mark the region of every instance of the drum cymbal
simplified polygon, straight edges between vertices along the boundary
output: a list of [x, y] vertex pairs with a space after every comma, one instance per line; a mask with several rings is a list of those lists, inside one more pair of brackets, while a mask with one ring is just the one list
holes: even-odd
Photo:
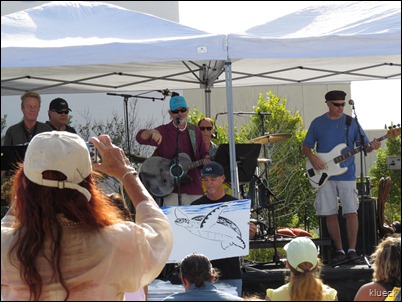
[[275, 143], [287, 140], [288, 139], [293, 135], [290, 134], [282, 133], [279, 133], [275, 134], [271, 134], [263, 136], [258, 137], [251, 140], [248, 142], [253, 143], [262, 144]]

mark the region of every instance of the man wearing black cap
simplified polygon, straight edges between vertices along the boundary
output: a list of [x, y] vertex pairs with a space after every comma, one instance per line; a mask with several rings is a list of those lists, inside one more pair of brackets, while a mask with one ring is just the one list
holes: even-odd
[[45, 123], [52, 127], [53, 130], [61, 131], [65, 131], [73, 133], [77, 133], [75, 129], [67, 124], [68, 123], [69, 113], [71, 110], [68, 105], [67, 101], [61, 98], [56, 98], [51, 101], [48, 112], [49, 120]]
[[[302, 147], [302, 151], [315, 171], [323, 170], [321, 179], [327, 175], [330, 176], [322, 182], [317, 183], [317, 191], [315, 205], [316, 211], [318, 216], [325, 217], [327, 229], [330, 236], [334, 243], [336, 252], [330, 263], [335, 264], [348, 259], [350, 263], [357, 264], [361, 263], [359, 257], [356, 253], [356, 244], [358, 232], [358, 220], [357, 213], [359, 204], [356, 187], [356, 172], [354, 155], [349, 157], [341, 163], [339, 169], [343, 171], [336, 170], [325, 162], [323, 154], [331, 152], [336, 147], [341, 144], [347, 145], [340, 153], [344, 154], [355, 148], [360, 141], [360, 132], [364, 138], [365, 151], [369, 152], [380, 147], [380, 142], [374, 140], [370, 145], [368, 138], [362, 129], [359, 131], [356, 119], [344, 114], [346, 92], [338, 90], [334, 90], [328, 92], [325, 96], [325, 101], [328, 107], [328, 112], [314, 119], [309, 128]], [[342, 207], [342, 213], [346, 221], [346, 230], [348, 242], [348, 249], [346, 255], [342, 243], [342, 241], [338, 219], [338, 208], [339, 210], [338, 197]], [[308, 174], [310, 178], [313, 174], [320, 175], [312, 172], [310, 168]], [[317, 152], [313, 154], [313, 148]], [[335, 157], [342, 154], [337, 154]]]
[[[201, 173], [201, 178], [206, 188], [206, 192], [204, 196], [192, 202], [191, 205], [215, 204], [216, 203], [232, 201], [239, 199], [225, 193], [224, 190], [223, 184], [225, 180], [224, 169], [218, 162], [211, 162], [203, 166]], [[220, 259], [211, 261], [213, 266], [219, 269], [220, 273], [219, 282], [226, 283], [237, 288], [237, 292], [240, 297], [242, 296], [242, 285], [241, 262], [241, 257], [232, 257], [230, 258]], [[255, 224], [249, 222], [250, 228], [249, 234], [251, 238], [255, 236], [257, 228]]]

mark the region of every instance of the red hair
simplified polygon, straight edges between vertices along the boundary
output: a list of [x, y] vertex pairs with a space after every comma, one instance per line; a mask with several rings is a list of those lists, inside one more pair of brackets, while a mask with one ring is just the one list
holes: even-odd
[[[19, 267], [21, 278], [28, 284], [30, 291], [30, 299], [39, 300], [42, 290], [42, 279], [36, 266], [38, 256], [43, 256], [51, 265], [54, 278], [59, 281], [66, 291], [66, 301], [70, 293], [65, 282], [60, 268], [61, 248], [63, 228], [58, 220], [57, 215], [62, 214], [71, 221], [80, 223], [87, 228], [95, 232], [107, 226], [114, 224], [123, 220], [119, 212], [109, 199], [97, 186], [94, 178], [97, 174], [92, 173], [79, 184], [84, 187], [92, 194], [89, 202], [83, 194], [73, 189], [62, 189], [38, 185], [31, 181], [24, 175], [22, 163], [16, 172], [12, 188], [11, 208], [16, 218], [15, 232], [15, 239], [9, 251], [9, 257], [14, 266]], [[45, 171], [43, 175], [45, 179], [66, 180], [65, 174], [55, 171]], [[51, 254], [45, 256], [45, 240], [50, 240]]]

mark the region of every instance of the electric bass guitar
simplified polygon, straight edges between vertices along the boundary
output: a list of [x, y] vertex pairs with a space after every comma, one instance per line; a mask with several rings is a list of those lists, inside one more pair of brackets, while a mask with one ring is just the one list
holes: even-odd
[[157, 156], [150, 157], [144, 161], [140, 168], [139, 175], [144, 185], [151, 194], [156, 197], [163, 197], [169, 195], [177, 185], [177, 179], [181, 183], [188, 183], [192, 182], [192, 178], [186, 174], [188, 171], [197, 167], [203, 165], [203, 159], [193, 162], [187, 153], [179, 153], [178, 158], [178, 165], [172, 160]]
[[[358, 153], [362, 149], [359, 147], [355, 148], [345, 154], [341, 154], [341, 152], [347, 145], [344, 143], [342, 143], [333, 148], [330, 152], [326, 153], [319, 153], [315, 154], [325, 163], [325, 169], [319, 170], [314, 169], [310, 161], [307, 158], [306, 167], [306, 174], [309, 179], [311, 185], [315, 188], [320, 188], [325, 184], [329, 177], [334, 176], [340, 175], [346, 173], [348, 167], [340, 167], [340, 163], [344, 161], [348, 158]], [[376, 139], [377, 141], [381, 141], [387, 138], [393, 138], [398, 136], [401, 132], [401, 128], [395, 128], [388, 131], [387, 134]], [[368, 148], [370, 144], [374, 142], [373, 140], [371, 143], [365, 145], [364, 148]]]

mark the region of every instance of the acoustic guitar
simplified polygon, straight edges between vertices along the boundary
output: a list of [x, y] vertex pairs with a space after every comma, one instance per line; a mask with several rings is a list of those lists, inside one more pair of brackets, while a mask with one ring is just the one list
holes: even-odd
[[[341, 154], [341, 152], [347, 145], [344, 143], [342, 143], [333, 148], [330, 152], [326, 153], [317, 153], [316, 155], [324, 162], [326, 167], [322, 170], [318, 170], [314, 169], [310, 161], [307, 158], [306, 167], [306, 175], [309, 179], [311, 185], [315, 188], [320, 188], [325, 184], [329, 177], [343, 174], [347, 172], [347, 167], [340, 167], [340, 163], [344, 161], [351, 156], [355, 155], [360, 151], [360, 147], [355, 148], [345, 154]], [[401, 128], [395, 128], [388, 131], [387, 134], [376, 139], [377, 141], [381, 141], [387, 138], [394, 138], [401, 134]], [[363, 148], [368, 148], [370, 144], [366, 144]]]
[[188, 171], [197, 167], [203, 165], [203, 159], [193, 162], [187, 153], [179, 153], [178, 157], [179, 161], [177, 166], [174, 160], [170, 160], [159, 156], [152, 156], [144, 161], [140, 168], [139, 175], [144, 185], [153, 196], [160, 197], [166, 196], [173, 192], [174, 189], [177, 185], [177, 180], [184, 184], [192, 182], [192, 178], [186, 174]]

